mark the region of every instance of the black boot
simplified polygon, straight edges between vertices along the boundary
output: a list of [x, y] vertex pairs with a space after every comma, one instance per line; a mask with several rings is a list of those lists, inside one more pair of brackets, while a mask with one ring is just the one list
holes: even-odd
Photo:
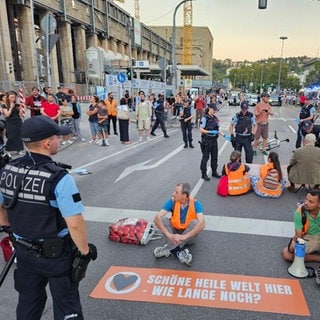
[[194, 148], [194, 144], [193, 146], [192, 142], [190, 142], [189, 145], [190, 148]]
[[184, 148], [188, 148], [188, 144], [186, 142], [184, 145]]
[[202, 175], [202, 179], [204, 179], [206, 181], [210, 181], [210, 179], [206, 173], [203, 173]]
[[212, 177], [219, 178], [221, 178], [221, 174], [220, 176], [216, 170], [213, 174], [212, 172]]

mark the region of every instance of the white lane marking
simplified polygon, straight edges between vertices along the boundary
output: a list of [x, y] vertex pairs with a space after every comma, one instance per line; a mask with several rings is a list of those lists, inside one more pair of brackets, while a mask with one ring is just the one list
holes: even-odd
[[290, 125], [289, 124], [289, 128], [290, 128], [292, 132], [296, 134], [297, 133], [294, 128]]
[[[206, 225], [205, 230], [231, 233], [248, 234], [262, 236], [268, 236], [290, 238], [294, 233], [294, 226], [293, 222], [257, 219], [243, 218], [229, 217], [205, 215]], [[83, 215], [86, 221], [112, 223], [124, 218], [135, 218], [139, 217], [151, 222], [157, 213], [156, 211], [139, 210], [95, 207], [85, 207], [85, 211]]]

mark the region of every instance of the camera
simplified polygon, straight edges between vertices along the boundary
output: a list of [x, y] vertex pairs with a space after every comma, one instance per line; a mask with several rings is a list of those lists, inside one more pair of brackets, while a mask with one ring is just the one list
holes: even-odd
[[263, 111], [268, 112], [268, 110], [266, 109]]

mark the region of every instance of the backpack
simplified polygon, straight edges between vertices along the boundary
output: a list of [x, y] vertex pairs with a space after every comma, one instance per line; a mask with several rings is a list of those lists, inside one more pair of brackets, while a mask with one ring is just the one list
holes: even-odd
[[265, 178], [263, 181], [263, 186], [268, 189], [274, 190], [278, 188], [279, 184], [279, 178], [278, 171], [275, 169], [269, 169]]

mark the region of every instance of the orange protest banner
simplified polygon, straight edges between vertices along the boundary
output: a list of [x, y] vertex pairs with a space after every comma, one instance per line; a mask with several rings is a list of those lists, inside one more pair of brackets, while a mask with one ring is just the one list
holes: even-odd
[[123, 300], [153, 302], [157, 303], [180, 304], [192, 306], [200, 306], [216, 308], [234, 309], [308, 316], [310, 315], [299, 280], [293, 279], [272, 278], [238, 275], [208, 273], [180, 270], [141, 268], [114, 266], [112, 265], [91, 293], [91, 298]]

